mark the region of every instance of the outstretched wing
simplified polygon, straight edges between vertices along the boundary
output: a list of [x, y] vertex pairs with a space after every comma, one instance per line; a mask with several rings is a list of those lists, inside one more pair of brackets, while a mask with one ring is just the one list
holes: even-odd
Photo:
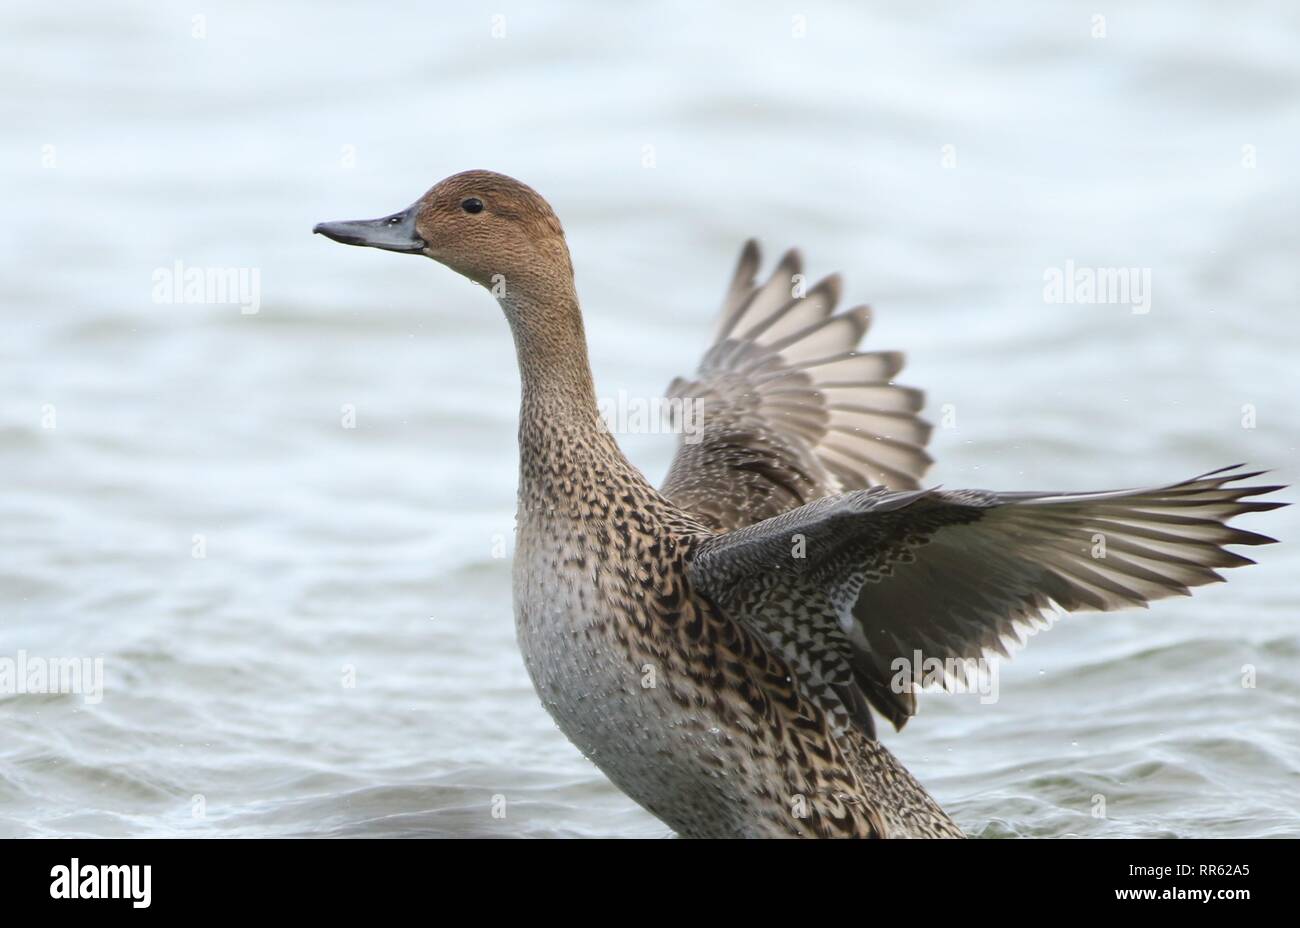
[[[1045, 623], [1051, 611], [1110, 610], [1141, 605], [1223, 579], [1216, 569], [1254, 563], [1224, 546], [1265, 544], [1275, 539], [1227, 525], [1238, 514], [1276, 509], [1286, 503], [1247, 500], [1282, 487], [1232, 485], [1260, 474], [1229, 468], [1164, 487], [1096, 493], [1004, 493], [932, 490], [903, 493], [873, 489], [830, 498], [702, 543], [691, 566], [692, 580], [724, 608], [762, 633], [795, 664], [814, 668], [813, 683], [833, 687], [852, 711], [842, 686], [849, 676], [869, 704], [900, 728], [915, 711], [914, 691], [924, 671], [913, 659], [967, 662], [991, 651], [1004, 655], [1025, 629]], [[900, 687], [898, 665], [906, 668], [906, 684]]]
[[669, 397], [684, 402], [679, 447], [662, 490], [667, 497], [718, 530], [729, 530], [765, 519], [827, 495], [874, 486], [913, 488], [932, 460], [924, 450], [931, 428], [916, 415], [924, 402], [922, 392], [892, 383], [904, 360], [898, 352], [858, 352], [854, 350], [870, 324], [870, 309], [861, 306], [834, 313], [841, 292], [837, 274], [805, 288], [798, 251], [788, 251], [765, 283], [754, 283], [760, 257], [753, 239], [744, 245], [713, 340], [692, 381], [678, 378], [669, 387]]

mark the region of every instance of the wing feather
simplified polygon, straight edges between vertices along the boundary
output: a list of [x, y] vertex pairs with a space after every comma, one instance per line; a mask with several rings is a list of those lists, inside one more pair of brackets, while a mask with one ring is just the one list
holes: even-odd
[[855, 348], [870, 326], [871, 311], [862, 305], [835, 314], [842, 287], [839, 275], [831, 275], [803, 292], [796, 285], [803, 261], [796, 249], [786, 253], [765, 283], [754, 282], [760, 261], [757, 244], [750, 240], [743, 249], [725, 298], [713, 341], [693, 379], [676, 378], [669, 388], [669, 397], [698, 403], [703, 428], [695, 434], [684, 434], [663, 488], [664, 495], [720, 531], [754, 523], [828, 495], [875, 486], [912, 489], [932, 461], [924, 449], [931, 427], [917, 416], [924, 402], [921, 391], [892, 383], [904, 360], [899, 352], [857, 352]]
[[[1254, 499], [1282, 488], [1274, 485], [1240, 484], [1261, 474], [1231, 467], [1167, 486], [1099, 493], [995, 493], [979, 490], [894, 492], [879, 487], [820, 500], [793, 511], [705, 541], [692, 561], [692, 579], [733, 614], [772, 637], [775, 627], [795, 622], [845, 625], [844, 616], [817, 603], [849, 597], [853, 605], [845, 634], [831, 640], [844, 642], [840, 655], [868, 703], [900, 728], [915, 711], [915, 690], [924, 680], [914, 654], [951, 662], [956, 669], [991, 652], [1003, 655], [1029, 631], [1046, 625], [1057, 611], [1111, 610], [1139, 606], [1224, 579], [1218, 570], [1254, 563], [1224, 546], [1271, 544], [1273, 538], [1226, 524], [1236, 516], [1275, 509], [1286, 503]], [[898, 686], [898, 660], [910, 668], [909, 685]], [[793, 554], [795, 538], [806, 540], [804, 557]], [[784, 627], [773, 640], [795, 640]]]

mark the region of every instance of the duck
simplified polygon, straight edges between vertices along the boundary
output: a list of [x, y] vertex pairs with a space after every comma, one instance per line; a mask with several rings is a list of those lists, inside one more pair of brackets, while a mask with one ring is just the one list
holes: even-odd
[[624, 793], [682, 837], [964, 837], [964, 831], [877, 737], [877, 716], [900, 730], [914, 714], [930, 660], [961, 668], [1000, 656], [1060, 613], [1138, 607], [1224, 578], [1218, 571], [1255, 562], [1227, 548], [1276, 540], [1229, 524], [1233, 517], [1286, 505], [1256, 498], [1282, 487], [1249, 482], [1263, 473], [1235, 465], [1174, 483], [1107, 492], [1001, 492], [921, 486], [930, 459], [922, 391], [896, 383], [902, 353], [858, 350], [873, 315], [863, 305], [839, 311], [839, 275], [805, 286], [800, 253], [791, 250], [762, 281], [758, 245], [745, 243], [723, 300], [712, 341], [693, 375], [672, 381], [668, 394], [701, 410], [699, 427], [679, 445], [665, 480], [656, 488], [624, 455], [600, 414], [570, 254], [557, 213], [532, 187], [501, 173], [474, 169], [444, 178], [404, 210], [375, 220], [319, 222], [312, 231], [340, 243], [427, 257], [489, 290], [513, 335], [520, 378], [516, 547], [511, 571], [517, 641], [536, 693], [562, 733]]

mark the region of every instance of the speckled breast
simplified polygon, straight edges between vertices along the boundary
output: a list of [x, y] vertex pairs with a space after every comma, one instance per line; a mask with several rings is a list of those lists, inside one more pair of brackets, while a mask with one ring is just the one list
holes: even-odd
[[623, 791], [683, 835], [782, 833], [752, 807], [766, 791], [751, 751], [742, 748], [716, 706], [718, 694], [707, 690], [688, 654], [680, 651], [672, 628], [678, 623], [700, 620], [692, 612], [707, 607], [673, 584], [684, 575], [648, 555], [641, 561], [618, 559], [617, 563], [638, 565], [622, 569], [592, 562], [590, 540], [577, 531], [548, 544], [522, 530], [514, 567], [514, 598], [518, 640], [535, 689], [562, 732]]

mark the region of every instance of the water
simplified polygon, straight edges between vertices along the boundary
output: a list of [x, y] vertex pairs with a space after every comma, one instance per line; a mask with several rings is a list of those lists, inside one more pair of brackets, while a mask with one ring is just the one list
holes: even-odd
[[[1091, 489], [1167, 481], [1246, 459], [1296, 482], [1300, 19], [1293, 5], [1261, 2], [1248, 11], [1168, 1], [1109, 16], [1104, 39], [1091, 37], [1093, 7], [802, 4], [806, 38], [785, 6], [671, 7], [655, 12], [506, 11], [504, 38], [492, 37], [494, 7], [207, 4], [200, 38], [190, 12], [145, 3], [5, 7], [0, 75], [5, 216], [0, 237], [0, 655], [103, 657], [104, 701], [69, 695], [0, 696], [0, 835], [665, 835], [666, 829], [615, 790], [556, 731], [534, 697], [514, 644], [509, 591], [517, 379], [506, 328], [487, 295], [427, 261], [344, 248], [307, 233], [317, 220], [385, 215], [454, 170], [485, 166], [521, 177], [548, 195], [568, 228], [601, 393], [649, 397], [696, 362], [741, 240], [759, 235], [768, 259], [798, 243], [813, 274], [845, 271], [848, 297], [877, 307], [870, 345], [909, 351], [905, 382], [925, 387], [935, 429], [933, 482], [956, 487]], [[969, 832], [985, 835], [1300, 835], [1300, 632], [1296, 623], [1297, 515], [1285, 509], [1243, 523], [1285, 539], [1223, 585], [1145, 611], [1068, 617], [1003, 669], [998, 703], [930, 693], [905, 733], [884, 738]], [[1044, 302], [1043, 271], [1065, 264], [1150, 268], [1152, 308]], [[261, 308], [153, 301], [153, 272], [188, 265], [258, 270]], [[624, 448], [653, 477], [666, 472], [671, 440], [631, 434]]]

